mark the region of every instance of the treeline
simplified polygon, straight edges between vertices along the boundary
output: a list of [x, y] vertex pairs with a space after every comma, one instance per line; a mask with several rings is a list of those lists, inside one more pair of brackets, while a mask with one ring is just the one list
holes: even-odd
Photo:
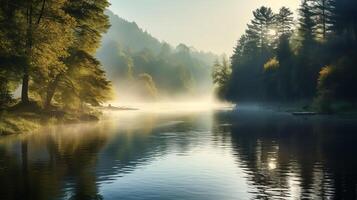
[[54, 106], [67, 109], [78, 109], [86, 105], [98, 105], [110, 97], [110, 83], [106, 78], [100, 63], [94, 55], [101, 42], [101, 36], [110, 27], [108, 18], [104, 13], [109, 4], [107, 0], [31, 0], [27, 1], [19, 0], [0, 0], [0, 107], [4, 107], [13, 101], [12, 95], [17, 87], [21, 86], [21, 104], [39, 103], [44, 108], [50, 108]]
[[121, 18], [109, 11], [107, 11], [110, 20], [111, 26], [107, 33], [103, 37], [103, 43], [97, 54], [98, 59], [100, 60], [108, 74], [108, 78], [112, 81], [117, 93], [119, 99], [124, 100], [132, 99], [149, 100], [156, 100], [162, 97], [174, 97], [177, 95], [200, 95], [209, 93], [212, 88], [211, 66], [216, 56], [210, 53], [200, 52], [183, 44], [173, 47], [169, 44], [165, 42], [161, 42], [142, 29], [134, 22], [129, 22]]
[[238, 41], [231, 59], [231, 75], [225, 77], [224, 85], [218, 86], [225, 89], [219, 91], [221, 98], [236, 102], [252, 101], [257, 102], [267, 101], [272, 102], [294, 102], [302, 100], [313, 101], [323, 110], [332, 110], [331, 106], [338, 103], [353, 105], [357, 99], [357, 86], [356, 82], [357, 74], [357, 2], [353, 0], [303, 0], [299, 9], [299, 17], [295, 22], [293, 12], [285, 7], [281, 8], [278, 13], [274, 13], [271, 8], [261, 7], [253, 12], [254, 17], [248, 25], [245, 33]]

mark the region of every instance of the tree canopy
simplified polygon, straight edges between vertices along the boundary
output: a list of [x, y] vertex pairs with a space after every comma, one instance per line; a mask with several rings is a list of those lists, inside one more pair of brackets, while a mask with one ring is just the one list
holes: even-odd
[[84, 105], [97, 105], [110, 98], [110, 83], [107, 79], [99, 61], [93, 56], [101, 41], [101, 36], [109, 27], [109, 21], [104, 12], [109, 5], [107, 0], [90, 1], [86, 0], [44, 0], [16, 1], [0, 0], [0, 32], [1, 40], [0, 56], [1, 64], [0, 78], [2, 85], [2, 104], [6, 104], [5, 100], [10, 98], [8, 94], [12, 92], [21, 84], [21, 102], [26, 105], [31, 101], [39, 101], [44, 108], [49, 108], [53, 105], [64, 107], [68, 107], [69, 98], [71, 102], [71, 107], [76, 109]]
[[247, 101], [264, 102], [268, 101], [281, 102], [288, 102], [304, 100], [309, 100], [317, 105], [326, 105], [326, 101], [331, 106], [338, 102], [346, 102], [350, 104], [356, 104], [356, 85], [353, 77], [357, 77], [357, 71], [354, 66], [356, 62], [357, 43], [356, 39], [357, 27], [356, 19], [357, 5], [354, 0], [302, 0], [298, 19], [294, 21], [293, 12], [288, 8], [284, 7], [280, 9], [278, 13], [273, 13], [272, 9], [264, 6], [253, 11], [253, 19], [247, 27], [246, 33], [239, 39], [231, 58], [232, 72], [225, 87], [225, 99], [235, 102]]

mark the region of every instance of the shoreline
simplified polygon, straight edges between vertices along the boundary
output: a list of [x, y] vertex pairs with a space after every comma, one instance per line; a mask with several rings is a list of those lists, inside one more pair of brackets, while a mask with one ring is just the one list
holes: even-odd
[[25, 134], [35, 132], [47, 126], [54, 125], [70, 125], [82, 123], [99, 122], [102, 115], [103, 115], [102, 111], [112, 111], [116, 112], [123, 111], [135, 111], [140, 109], [125, 107], [115, 107], [111, 106], [105, 107], [95, 107], [91, 108], [86, 111], [68, 111], [55, 109], [51, 111], [47, 111], [39, 107], [35, 104], [24, 106], [19, 104], [14, 106], [0, 111], [0, 137], [3, 136]]

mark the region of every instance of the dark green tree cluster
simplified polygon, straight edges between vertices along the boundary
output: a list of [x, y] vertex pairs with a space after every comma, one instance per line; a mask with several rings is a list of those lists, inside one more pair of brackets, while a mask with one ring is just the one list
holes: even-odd
[[108, 0], [30, 0], [26, 1], [18, 0], [0, 0], [0, 89], [0, 104], [4, 105], [11, 100], [11, 94], [17, 87], [21, 86], [21, 104], [28, 104], [33, 101], [38, 101], [44, 108], [50, 108], [54, 105], [69, 108], [77, 109], [84, 105], [97, 105], [109, 98], [110, 84], [107, 80], [99, 62], [94, 56], [96, 50], [99, 46], [102, 34], [109, 28], [109, 21], [104, 12], [109, 5]]
[[355, 66], [357, 62], [357, 2], [353, 0], [303, 0], [299, 9], [299, 17], [296, 23], [289, 8], [282, 7], [278, 13], [273, 13], [271, 9], [263, 6], [253, 12], [254, 18], [248, 26], [245, 34], [240, 38], [231, 58], [232, 68], [232, 74], [228, 83], [225, 98], [234, 102], [243, 101], [254, 101], [259, 102], [264, 101], [287, 102], [303, 100], [316, 100], [320, 105], [329, 102], [342, 102], [355, 103], [357, 99], [356, 86], [357, 70]]

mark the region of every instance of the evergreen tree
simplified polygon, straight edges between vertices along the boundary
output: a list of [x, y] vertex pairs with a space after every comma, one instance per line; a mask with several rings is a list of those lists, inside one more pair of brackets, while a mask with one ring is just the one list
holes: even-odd
[[299, 26], [298, 30], [300, 39], [300, 48], [299, 48], [297, 64], [295, 67], [294, 75], [293, 77], [295, 85], [294, 91], [296, 96], [303, 98], [312, 98], [316, 92], [317, 82], [318, 73], [321, 67], [316, 61], [314, 54], [316, 54], [316, 24], [314, 20], [314, 14], [312, 8], [312, 4], [308, 0], [304, 0], [299, 10], [300, 11]]
[[292, 89], [294, 84], [292, 81], [294, 65], [294, 55], [291, 49], [290, 40], [290, 36], [289, 34], [285, 34], [281, 36], [280, 35], [279, 41], [276, 52], [276, 56], [278, 61], [279, 61], [278, 80], [278, 85], [279, 97], [283, 101], [291, 100], [293, 98], [293, 94], [291, 90]]
[[299, 32], [301, 39], [301, 44], [302, 48], [306, 47], [311, 46], [315, 43], [316, 33], [316, 24], [314, 20], [314, 15], [311, 4], [310, 4], [308, 0], [303, 0], [303, 2], [299, 10], [300, 17], [299, 20]]
[[248, 26], [247, 34], [248, 34], [250, 38], [254, 39], [258, 39], [259, 44], [258, 42], [260, 48], [265, 49], [271, 42], [269, 36], [269, 30], [273, 27], [275, 20], [275, 15], [272, 10], [271, 8], [266, 7], [262, 6], [262, 7], [254, 11], [253, 12], [254, 18]]
[[279, 35], [277, 43], [276, 54], [276, 58], [279, 63], [279, 67], [276, 71], [277, 75], [276, 76], [277, 85], [276, 83], [277, 88], [275, 89], [277, 94], [276, 98], [280, 98], [282, 100], [288, 100], [289, 96], [291, 98], [292, 94], [291, 92], [292, 84], [291, 80], [292, 76], [293, 62], [292, 64], [293, 55], [291, 51], [290, 42], [291, 36], [293, 29], [294, 21], [293, 12], [289, 8], [283, 7], [279, 11], [279, 12], [276, 16], [276, 27]]
[[289, 8], [283, 7], [281, 8], [280, 8], [279, 12], [276, 16], [276, 28], [279, 35], [286, 35], [291, 33], [293, 26], [292, 28], [294, 21], [293, 13]]
[[314, 15], [316, 19], [317, 27], [316, 25], [317, 31], [317, 32], [323, 40], [326, 40], [327, 34], [332, 30], [334, 22], [334, 18], [335, 4], [334, 0], [313, 0], [312, 3], [312, 7]]

